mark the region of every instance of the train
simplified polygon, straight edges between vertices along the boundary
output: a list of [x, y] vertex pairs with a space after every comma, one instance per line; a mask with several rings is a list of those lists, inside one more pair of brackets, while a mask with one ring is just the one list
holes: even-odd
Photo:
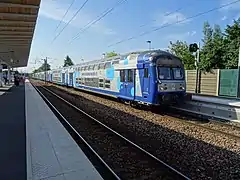
[[33, 74], [32, 75], [33, 78], [41, 80], [45, 80], [52, 83], [60, 85], [88, 91], [99, 94], [116, 98], [133, 106], [144, 105], [151, 106], [155, 106], [176, 103], [182, 103], [186, 94], [186, 83], [184, 65], [180, 58], [166, 51], [160, 50], [150, 50], [148, 51], [144, 51], [132, 52], [110, 58], [106, 58], [85, 62], [75, 65]]

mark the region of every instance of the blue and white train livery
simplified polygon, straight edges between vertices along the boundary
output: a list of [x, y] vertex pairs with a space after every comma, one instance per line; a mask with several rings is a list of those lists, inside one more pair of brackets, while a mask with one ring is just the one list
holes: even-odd
[[[167, 52], [159, 50], [135, 52], [110, 58], [92, 61], [64, 68], [53, 70], [47, 72], [47, 80], [57, 84], [70, 86], [75, 88], [88, 90], [94, 92], [114, 97], [133, 104], [159, 105], [173, 102], [182, 101], [186, 95], [186, 86], [184, 70], [184, 66], [181, 60], [177, 57]], [[44, 80], [45, 72], [33, 74], [34, 79], [35, 78]]]

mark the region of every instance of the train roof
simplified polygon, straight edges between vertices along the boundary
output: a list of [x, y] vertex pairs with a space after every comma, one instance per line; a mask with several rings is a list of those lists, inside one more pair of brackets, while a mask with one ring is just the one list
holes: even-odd
[[145, 50], [141, 51], [136, 51], [127, 53], [120, 55], [114, 56], [109, 58], [105, 58], [89, 61], [81, 63], [74, 65], [75, 66], [84, 66], [92, 64], [99, 63], [97, 64], [108, 62], [108, 61], [121, 60], [125, 59], [126, 57], [130, 55], [135, 54], [143, 60], [147, 60], [150, 56], [155, 57], [155, 56], [166, 55], [177, 58], [176, 56], [166, 51], [160, 50]]
[[[127, 56], [132, 55], [136, 55], [138, 60], [148, 61], [151, 56], [153, 59], [153, 61], [156, 61], [156, 59], [154, 59], [154, 57], [163, 56], [169, 57], [167, 58], [172, 60], [170, 61], [177, 61], [174, 63], [181, 65], [182, 63], [180, 59], [174, 55], [166, 51], [164, 51], [159, 49], [157, 50], [148, 50], [136, 51], [127, 53], [120, 55], [115, 56], [108, 58], [97, 59], [81, 63], [71, 66], [54, 69], [52, 69], [52, 71], [57, 70], [62, 70], [64, 69], [77, 67], [84, 66], [88, 66], [88, 65], [105, 63], [111, 61], [120, 60], [124, 60]], [[160, 62], [159, 60], [158, 63]]]

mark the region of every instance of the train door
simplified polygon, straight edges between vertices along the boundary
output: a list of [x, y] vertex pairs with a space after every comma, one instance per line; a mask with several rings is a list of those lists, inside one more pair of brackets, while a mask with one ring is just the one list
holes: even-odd
[[53, 74], [51, 72], [50, 77], [50, 82], [53, 82]]
[[68, 86], [68, 81], [69, 83], [68, 77], [69, 79], [68, 74], [68, 70], [66, 73], [65, 85]]
[[65, 73], [62, 73], [62, 83], [64, 86], [65, 82]]
[[133, 100], [135, 97], [135, 85], [134, 80], [135, 82], [134, 73], [135, 71], [133, 69], [130, 69], [126, 70], [121, 70], [120, 73], [120, 78], [121, 78], [120, 80], [122, 84], [121, 93], [122, 96], [127, 99]]
[[69, 73], [69, 85], [72, 86], [73, 86], [73, 73]]
[[149, 69], [149, 65], [145, 65], [143, 75], [143, 93], [145, 96], [149, 94], [150, 92], [150, 76]]

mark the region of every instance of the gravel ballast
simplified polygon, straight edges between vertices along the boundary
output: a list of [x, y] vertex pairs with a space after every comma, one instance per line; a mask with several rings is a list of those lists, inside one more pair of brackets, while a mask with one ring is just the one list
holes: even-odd
[[105, 123], [112, 128], [155, 155], [159, 158], [165, 161], [189, 176], [193, 179], [240, 179], [240, 145], [238, 141], [227, 137], [216, 134], [192, 125], [187, 125], [168, 116], [153, 113], [149, 111], [138, 110], [126, 105], [100, 97], [71, 89], [64, 90], [67, 88], [60, 87], [61, 89], [52, 86], [47, 88], [49, 88], [72, 103], [101, 121]]

